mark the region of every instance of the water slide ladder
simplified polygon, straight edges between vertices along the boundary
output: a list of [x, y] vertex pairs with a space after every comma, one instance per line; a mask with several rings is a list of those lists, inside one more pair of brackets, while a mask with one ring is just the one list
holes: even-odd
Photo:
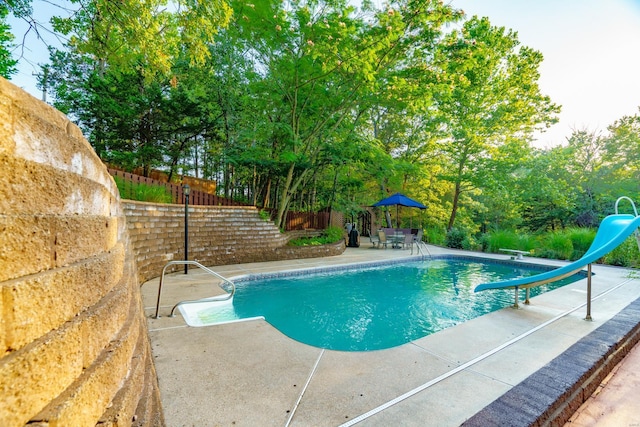
[[[225, 301], [233, 298], [236, 288], [234, 283], [210, 269], [195, 261], [183, 260], [176, 260], [168, 263], [164, 266], [159, 283], [158, 293], [155, 314], [153, 318], [159, 318], [159, 310], [161, 298], [162, 286], [167, 268], [174, 265], [194, 265], [211, 275], [223, 281], [218, 285], [228, 294], [202, 299], [181, 301], [174, 305], [170, 313], [170, 317], [174, 317], [176, 308], [181, 305], [213, 301]], [[230, 291], [224, 288], [222, 284], [226, 284]]]

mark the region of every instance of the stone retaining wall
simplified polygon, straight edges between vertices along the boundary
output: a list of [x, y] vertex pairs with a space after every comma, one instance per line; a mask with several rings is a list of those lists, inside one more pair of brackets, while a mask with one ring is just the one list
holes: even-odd
[[[157, 382], [139, 290], [140, 281], [159, 275], [167, 260], [182, 259], [184, 254], [184, 206], [120, 201], [115, 183], [78, 128], [61, 113], [0, 78], [0, 266], [0, 426], [160, 426], [164, 425]], [[299, 248], [285, 246], [289, 236], [281, 234], [273, 223], [262, 220], [254, 207], [217, 207], [191, 206], [189, 212], [190, 258], [211, 265], [336, 255], [344, 251], [344, 242], [332, 245]]]
[[115, 184], [79, 129], [61, 113], [0, 78], [0, 239], [0, 425], [6, 427], [30, 425], [37, 426], [160, 426], [164, 424], [144, 314], [142, 308], [133, 251], [128, 239], [126, 223]]
[[[339, 255], [345, 250], [344, 241], [331, 245], [300, 247], [286, 246], [287, 241], [298, 234], [282, 234], [273, 222], [263, 220], [255, 207], [233, 206], [189, 206], [189, 259], [197, 261], [206, 266], [220, 265]], [[137, 260], [139, 283], [160, 275], [163, 267], [171, 260], [184, 260], [185, 206], [181, 205], [158, 204], [132, 201], [123, 201], [123, 207], [126, 217], [134, 252]], [[179, 270], [184, 267], [178, 266], [169, 271]]]

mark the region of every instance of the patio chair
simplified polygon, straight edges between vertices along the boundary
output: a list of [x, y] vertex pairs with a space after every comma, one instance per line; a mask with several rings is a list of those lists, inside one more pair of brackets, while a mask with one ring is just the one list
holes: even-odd
[[371, 243], [374, 248], [379, 248], [380, 244], [380, 240], [378, 236], [370, 233], [370, 235], [369, 235]]
[[407, 247], [410, 247], [413, 253], [413, 251], [414, 235], [410, 234], [405, 234], [403, 243], [402, 241], [401, 243], [404, 249], [407, 249]]
[[422, 243], [423, 231], [422, 229], [418, 229], [417, 233], [414, 236], [414, 244], [415, 242], [418, 246], [419, 245]]
[[378, 233], [379, 244], [378, 242], [379, 247], [383, 245], [385, 249], [387, 248], [387, 244], [388, 244], [385, 232], [382, 230], [379, 230]]

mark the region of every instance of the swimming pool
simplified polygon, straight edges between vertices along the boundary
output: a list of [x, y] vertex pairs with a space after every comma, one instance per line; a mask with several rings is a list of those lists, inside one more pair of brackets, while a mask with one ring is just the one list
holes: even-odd
[[[489, 292], [473, 293], [473, 287], [482, 283], [526, 276], [539, 273], [539, 268], [526, 267], [522, 264], [500, 263], [470, 259], [447, 258], [362, 267], [317, 273], [236, 282], [236, 293], [232, 301], [216, 307], [203, 305], [197, 314], [206, 324], [228, 320], [261, 317], [286, 335], [298, 341], [321, 348], [348, 351], [367, 351], [389, 348], [409, 342], [468, 320], [513, 304], [513, 291], [501, 290]], [[581, 275], [575, 275], [560, 282], [532, 289], [531, 297], [581, 279]]]

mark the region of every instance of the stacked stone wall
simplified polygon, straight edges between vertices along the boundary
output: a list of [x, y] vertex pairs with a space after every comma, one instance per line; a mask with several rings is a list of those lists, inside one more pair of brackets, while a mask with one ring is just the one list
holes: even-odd
[[134, 255], [128, 237], [126, 223], [115, 184], [79, 129], [61, 113], [0, 78], [0, 419], [0, 426], [158, 426], [164, 424], [144, 314], [142, 308]]
[[[188, 253], [189, 259], [208, 266], [339, 255], [345, 250], [344, 241], [331, 245], [303, 247], [294, 247], [285, 245], [294, 234], [282, 234], [273, 222], [263, 220], [255, 207], [233, 206], [189, 206], [188, 217], [189, 248]], [[137, 262], [140, 283], [159, 275], [168, 261], [183, 260], [185, 252], [185, 205], [173, 205], [128, 201], [122, 201]], [[184, 267], [178, 266], [168, 271], [174, 271]]]

